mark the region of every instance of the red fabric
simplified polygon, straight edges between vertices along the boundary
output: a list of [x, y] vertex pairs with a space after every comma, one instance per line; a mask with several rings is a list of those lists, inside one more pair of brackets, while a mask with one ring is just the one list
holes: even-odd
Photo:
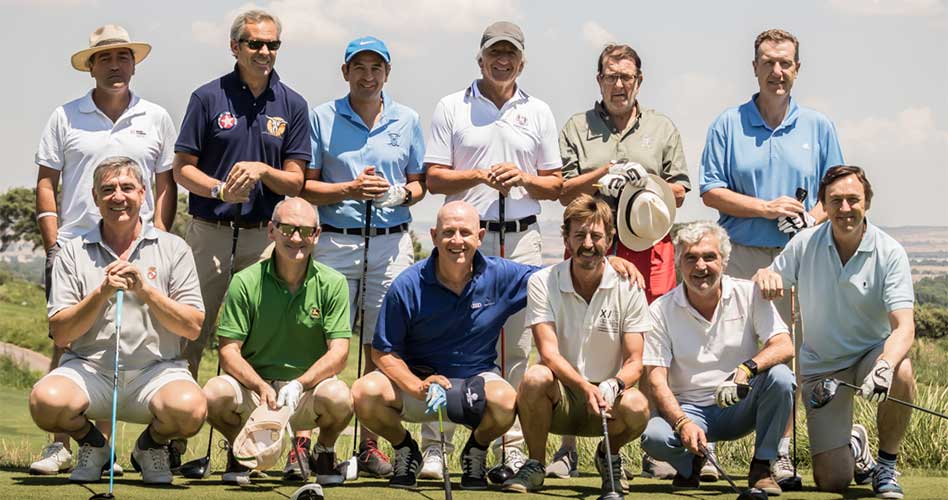
[[[616, 255], [633, 263], [643, 276], [646, 284], [646, 295], [648, 303], [652, 303], [656, 299], [676, 287], [676, 278], [674, 260], [674, 247], [668, 234], [663, 239], [650, 248], [642, 251], [634, 251], [627, 248], [617, 239], [616, 246]], [[564, 251], [564, 260], [571, 256], [567, 247]]]

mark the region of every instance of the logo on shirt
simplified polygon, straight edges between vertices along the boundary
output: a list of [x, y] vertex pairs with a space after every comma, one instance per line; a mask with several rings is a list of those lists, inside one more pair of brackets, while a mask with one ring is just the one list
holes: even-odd
[[618, 329], [618, 315], [616, 311], [608, 309], [600, 309], [596, 321], [596, 328], [601, 332], [607, 333]]
[[267, 116], [267, 132], [272, 136], [277, 137], [281, 137], [284, 133], [286, 129], [287, 124], [286, 120], [280, 117], [273, 117]]
[[468, 388], [465, 397], [467, 401], [468, 407], [473, 407], [476, 401], [479, 399], [478, 394], [473, 392], [469, 386]]
[[641, 139], [641, 144], [643, 148], [647, 149], [651, 149], [653, 143], [653, 139], [649, 136], [647, 135], [643, 135]]
[[523, 127], [527, 125], [527, 119], [525, 115], [521, 114], [517, 114], [514, 118], [515, 122], [518, 126]]
[[237, 123], [237, 119], [229, 112], [223, 112], [218, 115], [217, 122], [218, 126], [223, 130], [227, 130], [233, 128]]
[[471, 307], [472, 310], [475, 310], [490, 306], [494, 304], [494, 302], [487, 300], [489, 301], [481, 302], [472, 302]]
[[810, 150], [811, 148], [810, 144], [809, 143], [805, 143], [802, 145], [802, 149], [806, 150]]
[[146, 275], [149, 280], [155, 280], [157, 277], [157, 270], [155, 266], [152, 266], [147, 269], [147, 271]]
[[388, 145], [394, 147], [399, 147], [399, 142], [400, 134], [395, 132], [390, 132], [387, 134], [389, 138], [389, 141]]
[[131, 129], [130, 131], [129, 129], [129, 133], [135, 136], [142, 138], [147, 136], [147, 134], [144, 130], [136, 129]]
[[310, 313], [311, 318], [315, 319], [319, 319], [320, 317], [320, 310], [316, 307], [312, 307]]

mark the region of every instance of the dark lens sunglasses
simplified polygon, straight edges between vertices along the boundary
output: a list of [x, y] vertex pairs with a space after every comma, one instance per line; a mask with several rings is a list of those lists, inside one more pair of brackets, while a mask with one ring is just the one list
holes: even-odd
[[280, 223], [276, 225], [280, 231], [285, 237], [290, 238], [292, 237], [294, 233], [299, 232], [301, 238], [309, 238], [315, 233], [317, 228], [312, 226], [295, 226], [290, 224]]
[[265, 44], [270, 51], [276, 51], [280, 48], [282, 43], [280, 40], [268, 41], [255, 40], [245, 39], [240, 39], [239, 42], [246, 43], [248, 47], [252, 50], [260, 50]]

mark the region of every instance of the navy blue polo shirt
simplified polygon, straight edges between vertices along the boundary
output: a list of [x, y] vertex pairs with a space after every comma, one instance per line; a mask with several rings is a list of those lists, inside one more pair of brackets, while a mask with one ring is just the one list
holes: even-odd
[[525, 265], [497, 257], [485, 257], [479, 251], [475, 252], [473, 277], [459, 296], [441, 284], [436, 276], [436, 260], [439, 252], [435, 249], [430, 257], [415, 264], [397, 276], [384, 299], [372, 345], [375, 350], [395, 353], [414, 369], [423, 367], [450, 378], [467, 378], [496, 368], [496, 346], [501, 330], [508, 317], [526, 307], [528, 279], [539, 267]]
[[[223, 181], [234, 164], [241, 161], [258, 161], [282, 170], [284, 161], [290, 159], [301, 160], [308, 164], [311, 160], [310, 129], [307, 104], [304, 98], [281, 82], [275, 70], [271, 73], [268, 88], [256, 98], [240, 78], [236, 66], [234, 71], [200, 87], [192, 93], [174, 151], [198, 156], [197, 167], [206, 174]], [[275, 193], [259, 181], [250, 194], [250, 201], [243, 204], [241, 221], [253, 223], [270, 220], [275, 205], [285, 197]], [[189, 214], [212, 220], [231, 220], [234, 215], [234, 205], [190, 193], [189, 198]]]

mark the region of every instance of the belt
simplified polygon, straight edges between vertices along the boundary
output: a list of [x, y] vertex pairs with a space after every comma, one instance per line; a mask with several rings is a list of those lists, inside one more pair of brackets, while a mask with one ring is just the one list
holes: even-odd
[[[400, 233], [408, 231], [408, 223], [404, 223], [399, 225], [386, 228], [370, 228], [369, 236], [376, 236]], [[321, 227], [323, 232], [337, 233], [349, 235], [353, 235], [364, 236], [364, 228], [341, 228], [333, 226], [324, 223]]]
[[[537, 222], [537, 218], [535, 215], [531, 215], [518, 220], [505, 222], [504, 226], [505, 232], [509, 233], [526, 231], [529, 227], [531, 225]], [[500, 222], [486, 221], [481, 220], [480, 223], [480, 227], [492, 232], [500, 232], [501, 228]]]
[[[210, 219], [198, 216], [192, 216], [193, 219], [220, 227], [225, 227], [229, 228], [232, 227], [232, 220], [218, 220]], [[241, 222], [237, 224], [238, 228], [245, 229], [264, 229], [268, 226], [268, 221], [250, 222], [241, 221]]]

